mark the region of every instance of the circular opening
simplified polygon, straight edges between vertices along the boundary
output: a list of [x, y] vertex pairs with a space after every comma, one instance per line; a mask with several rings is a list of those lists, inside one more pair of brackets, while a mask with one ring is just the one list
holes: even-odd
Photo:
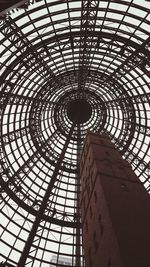
[[92, 109], [90, 105], [86, 100], [82, 99], [79, 99], [71, 101], [68, 105], [67, 112], [69, 119], [73, 122], [82, 123], [86, 123], [84, 122], [88, 121], [91, 116], [92, 112]]

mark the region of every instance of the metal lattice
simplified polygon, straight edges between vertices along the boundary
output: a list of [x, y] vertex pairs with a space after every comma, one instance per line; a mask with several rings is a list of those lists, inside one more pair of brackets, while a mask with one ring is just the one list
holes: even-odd
[[15, 9], [2, 16], [0, 22], [0, 113], [1, 117], [0, 124], [0, 208], [1, 212], [0, 243], [1, 261], [5, 262], [5, 266], [24, 267], [52, 267], [65, 265], [79, 267], [84, 265], [82, 246], [82, 236], [79, 207], [80, 203], [80, 189], [79, 166], [80, 151], [87, 131], [108, 134], [124, 158], [129, 162], [141, 181], [148, 191], [150, 190], [150, 89], [150, 1], [139, 0], [105, 1], [53, 0], [28, 1], [25, 9]]

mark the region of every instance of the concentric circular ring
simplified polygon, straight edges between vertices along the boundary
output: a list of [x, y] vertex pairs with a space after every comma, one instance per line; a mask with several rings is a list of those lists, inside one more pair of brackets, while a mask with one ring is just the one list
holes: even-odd
[[[150, 77], [150, 41], [149, 32], [150, 18], [149, 14], [150, 8], [149, 3], [143, 0], [123, 1], [79, 1], [73, 0], [61, 1], [42, 0], [38, 1], [30, 1], [28, 9], [11, 11], [0, 22], [0, 36], [1, 40], [0, 49], [1, 65], [0, 94], [0, 131], [1, 135], [0, 150], [0, 203], [2, 227], [0, 234], [1, 243], [3, 254], [0, 261], [6, 261], [14, 267], [18, 266], [20, 259], [24, 260], [24, 266], [38, 267], [60, 266], [62, 261], [70, 266], [83, 266], [82, 236], [79, 207], [80, 190], [79, 167], [80, 152], [87, 132], [106, 133], [110, 136], [116, 147], [122, 155], [130, 164], [148, 191], [150, 187], [149, 181], [150, 169], [149, 161], [150, 157], [150, 89], [149, 85]], [[26, 254], [26, 244], [30, 239], [29, 252]]]

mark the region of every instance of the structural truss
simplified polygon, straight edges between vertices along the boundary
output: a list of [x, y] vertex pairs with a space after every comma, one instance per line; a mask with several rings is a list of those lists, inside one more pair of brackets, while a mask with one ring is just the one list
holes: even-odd
[[0, 261], [4, 262], [3, 266], [26, 267], [53, 267], [66, 265], [79, 267], [84, 265], [84, 260], [82, 248], [82, 229], [80, 219], [80, 186], [79, 167], [80, 153], [86, 133], [90, 131], [108, 134], [124, 158], [128, 161], [139, 178], [148, 191], [150, 190], [150, 49], [150, 1], [138, 0], [81, 1], [77, 0], [32, 0], [21, 8], [17, 8], [0, 17], [0, 128], [0, 232]]

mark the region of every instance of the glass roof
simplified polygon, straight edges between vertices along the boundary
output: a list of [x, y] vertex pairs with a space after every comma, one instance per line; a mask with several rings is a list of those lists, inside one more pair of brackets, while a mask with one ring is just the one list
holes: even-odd
[[[81, 1], [75, 0], [31, 0], [27, 9], [15, 9], [9, 12], [0, 22], [0, 89], [0, 112], [1, 116], [0, 163], [1, 173], [0, 186], [0, 222], [0, 261], [6, 261], [9, 266], [22, 266], [21, 261], [28, 241], [30, 238], [30, 245], [28, 253], [24, 260], [25, 266], [38, 267], [60, 266], [64, 265], [75, 266], [84, 266], [84, 260], [82, 246], [82, 235], [79, 206], [80, 196], [79, 159], [84, 139], [87, 132], [108, 133], [116, 147], [127, 161], [131, 164], [133, 169], [148, 191], [150, 190], [149, 178], [150, 172], [150, 38], [150, 2], [142, 0]], [[90, 106], [91, 113], [89, 117], [81, 122], [71, 120], [68, 111], [70, 103], [83, 100]], [[37, 225], [33, 238], [30, 234]]]

